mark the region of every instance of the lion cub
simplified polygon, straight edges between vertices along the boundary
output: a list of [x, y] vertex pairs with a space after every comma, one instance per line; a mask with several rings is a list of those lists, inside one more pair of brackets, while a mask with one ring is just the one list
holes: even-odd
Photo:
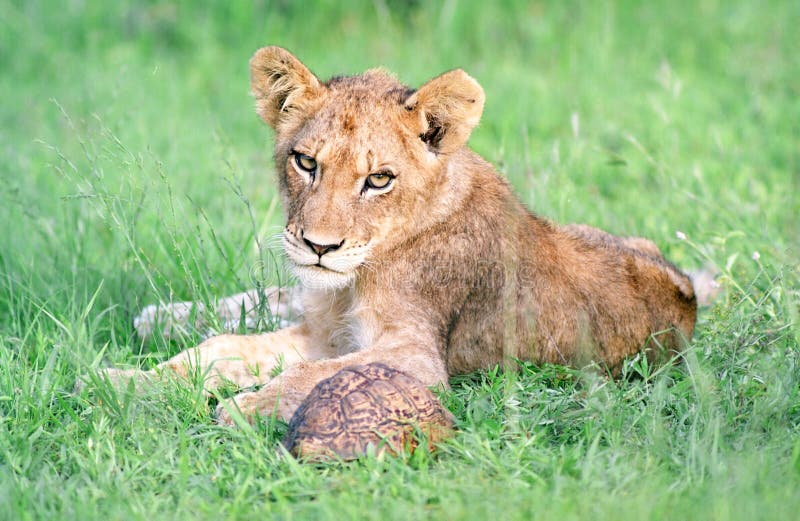
[[[452, 70], [413, 90], [380, 69], [322, 82], [294, 56], [278, 46], [258, 50], [250, 61], [252, 91], [260, 117], [276, 131], [275, 160], [286, 219], [283, 242], [290, 267], [301, 284], [302, 314], [296, 325], [267, 334], [216, 336], [162, 364], [152, 376], [166, 369], [185, 376], [192, 366], [206, 376], [208, 388], [228, 380], [242, 387], [264, 384], [258, 391], [241, 393], [217, 409], [219, 421], [229, 424], [235, 407], [246, 416], [275, 413], [287, 420], [315, 384], [345, 367], [379, 361], [415, 376], [428, 385], [447, 384], [448, 376], [502, 363], [511, 357], [580, 366], [595, 362], [617, 373], [624, 358], [642, 351], [652, 360], [668, 358], [691, 338], [696, 316], [696, 299], [690, 279], [665, 260], [654, 243], [644, 239], [616, 237], [585, 225], [558, 226], [527, 211], [493, 167], [465, 145], [482, 114], [485, 94], [479, 84], [462, 70]], [[112, 379], [140, 377], [148, 373], [108, 370]], [[269, 377], [280, 360], [285, 369], [279, 376]]]

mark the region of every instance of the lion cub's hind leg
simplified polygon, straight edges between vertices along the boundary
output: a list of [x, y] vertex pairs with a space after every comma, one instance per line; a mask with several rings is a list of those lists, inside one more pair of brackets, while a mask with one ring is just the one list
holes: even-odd
[[260, 291], [254, 289], [227, 297], [218, 299], [213, 306], [213, 311], [207, 310], [202, 303], [189, 301], [154, 304], [144, 307], [134, 319], [134, 326], [140, 338], [146, 339], [155, 335], [157, 331], [165, 338], [180, 338], [192, 330], [208, 331], [213, 329], [206, 319], [215, 317], [223, 331], [235, 330], [243, 318], [247, 329], [254, 329], [262, 313], [277, 319], [282, 328], [297, 323], [301, 312], [300, 287], [270, 287]]

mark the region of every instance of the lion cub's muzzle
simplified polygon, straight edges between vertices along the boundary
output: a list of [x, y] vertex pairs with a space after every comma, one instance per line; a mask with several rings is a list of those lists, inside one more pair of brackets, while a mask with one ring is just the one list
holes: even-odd
[[301, 229], [301, 238], [308, 247], [321, 258], [324, 255], [329, 252], [337, 250], [343, 246], [345, 242], [345, 239], [343, 239], [337, 243], [325, 244], [321, 244], [313, 241], [309, 239], [309, 237], [305, 236]]
[[293, 233], [288, 228], [284, 231], [283, 238], [284, 248], [291, 263], [293, 273], [303, 285], [318, 288], [334, 288], [343, 287], [353, 280], [357, 268], [364, 263], [369, 249], [368, 241], [363, 243], [345, 238], [333, 240], [329, 237], [316, 236], [299, 230], [299, 234]]

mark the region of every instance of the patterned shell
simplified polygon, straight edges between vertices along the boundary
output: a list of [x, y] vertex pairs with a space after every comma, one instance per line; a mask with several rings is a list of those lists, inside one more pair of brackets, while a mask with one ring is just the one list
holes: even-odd
[[434, 444], [452, 433], [453, 417], [420, 381], [406, 374], [380, 363], [347, 367], [318, 384], [306, 398], [291, 419], [284, 444], [293, 455], [308, 460], [321, 460], [333, 457], [350, 460], [365, 454], [370, 445], [374, 446], [377, 453], [387, 450], [395, 455], [405, 447], [413, 451], [417, 443], [415, 432], [421, 431], [432, 449]]

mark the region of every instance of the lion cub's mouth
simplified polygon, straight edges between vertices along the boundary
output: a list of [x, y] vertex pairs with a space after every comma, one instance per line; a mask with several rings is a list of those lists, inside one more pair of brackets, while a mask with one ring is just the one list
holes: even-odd
[[283, 246], [291, 265], [291, 271], [303, 286], [324, 289], [334, 289], [346, 286], [354, 279], [356, 269], [364, 263], [366, 255], [369, 250], [368, 246], [355, 246], [319, 255], [311, 250], [290, 233], [283, 233]]
[[300, 265], [292, 262], [291, 270], [292, 274], [297, 278], [301, 285], [307, 288], [327, 290], [338, 289], [348, 286], [355, 280], [355, 273], [351, 272], [347, 273], [334, 270], [318, 264], [314, 265]]
[[318, 269], [319, 271], [326, 272], [331, 272], [346, 275], [346, 273], [327, 267], [318, 262], [317, 264], [308, 266], [310, 265], [302, 266], [304, 267], [312, 269]]

